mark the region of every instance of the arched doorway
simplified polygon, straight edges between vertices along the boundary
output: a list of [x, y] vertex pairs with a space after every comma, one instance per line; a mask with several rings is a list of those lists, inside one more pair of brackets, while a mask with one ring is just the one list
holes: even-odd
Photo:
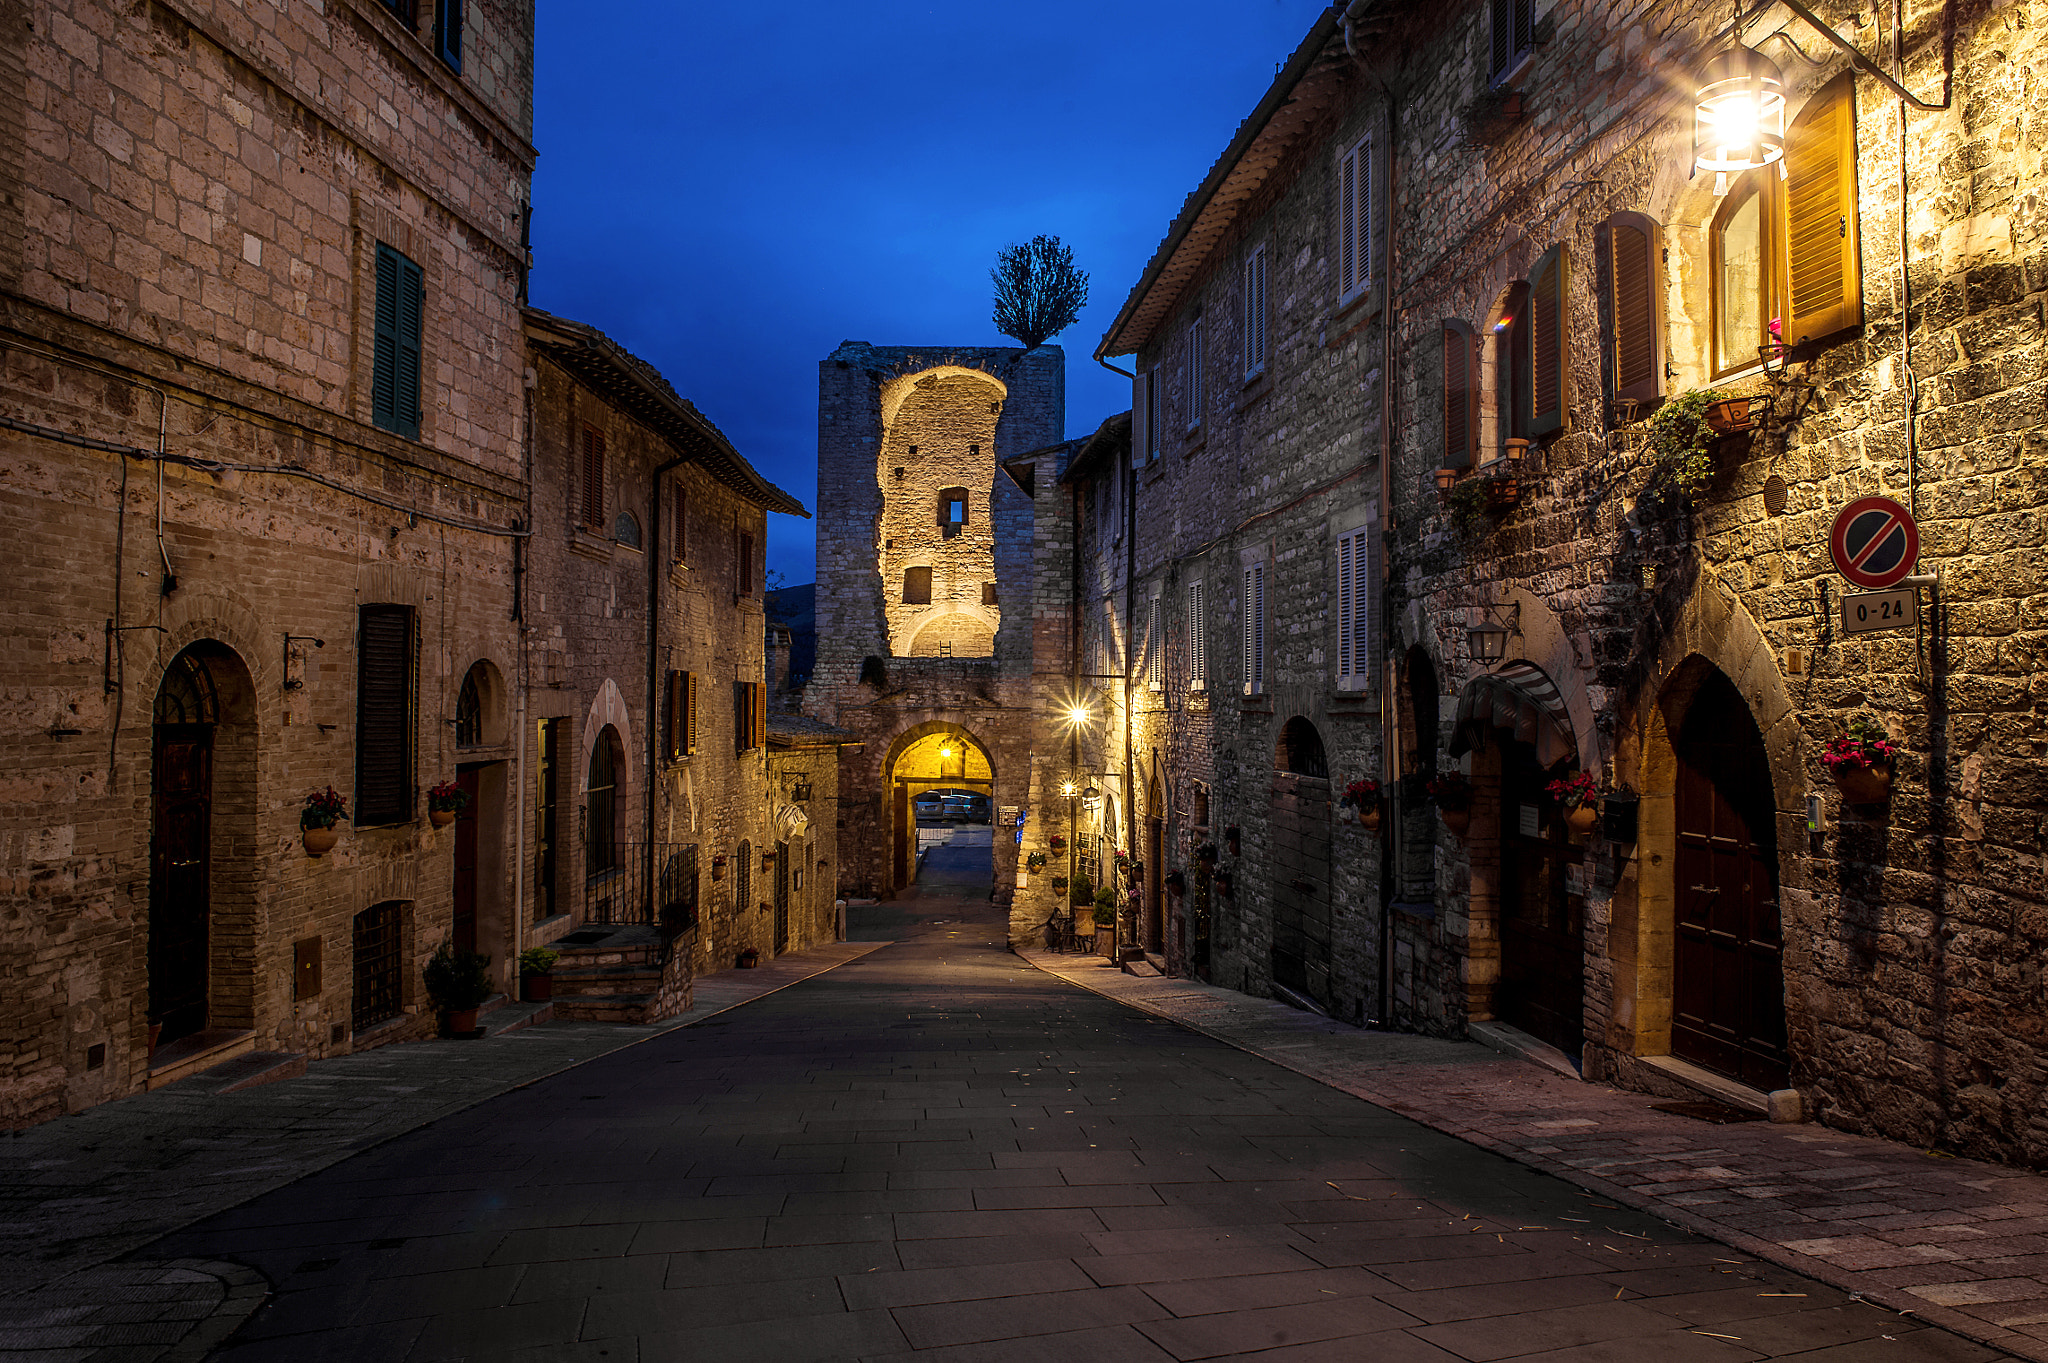
[[1270, 966], [1274, 983], [1327, 1010], [1331, 999], [1331, 856], [1330, 785], [1326, 752], [1319, 733], [1309, 720], [1298, 716], [1287, 720], [1275, 745], [1269, 820], [1272, 849], [1273, 931]]
[[1577, 767], [1578, 747], [1562, 696], [1548, 674], [1530, 662], [1517, 661], [1471, 680], [1461, 694], [1450, 752], [1455, 757], [1470, 752], [1476, 798], [1470, 837], [1469, 954], [1475, 964], [1468, 1004], [1475, 1019], [1496, 1018], [1576, 1056], [1584, 1050], [1583, 841], [1574, 841], [1561, 808], [1545, 787]]
[[1676, 742], [1674, 909], [1674, 991], [1671, 1047], [1674, 1055], [1769, 1092], [1789, 1084], [1773, 790], [1769, 762], [1761, 734], [1739, 691], [1725, 675], [1714, 669], [1700, 685], [1687, 708]]
[[[586, 770], [584, 843], [586, 895], [590, 922], [619, 922], [614, 913], [614, 894], [625, 877], [619, 833], [620, 826], [619, 773], [622, 767], [623, 746], [616, 728], [605, 724], [592, 744]], [[619, 903], [617, 909], [623, 913], [629, 906]]]
[[236, 971], [230, 963], [250, 960], [252, 925], [245, 877], [221, 875], [232, 850], [217, 851], [212, 834], [216, 812], [237, 819], [254, 817], [253, 690], [241, 659], [223, 644], [204, 640], [181, 651], [167, 667], [153, 704], [147, 1017], [159, 1046], [216, 1027], [249, 1026], [254, 1001], [248, 994], [247, 965]]
[[1166, 803], [1162, 784], [1157, 772], [1155, 756], [1155, 769], [1147, 786], [1145, 811], [1146, 815], [1144, 848], [1146, 913], [1144, 927], [1144, 943], [1148, 951], [1160, 954], [1165, 952], [1164, 929], [1164, 899]]
[[898, 892], [927, 877], [962, 891], [975, 886], [986, 892], [993, 877], [993, 767], [985, 746], [966, 729], [943, 721], [917, 725], [896, 739], [886, 759], [883, 776], [891, 813], [891, 849], [888, 888]]

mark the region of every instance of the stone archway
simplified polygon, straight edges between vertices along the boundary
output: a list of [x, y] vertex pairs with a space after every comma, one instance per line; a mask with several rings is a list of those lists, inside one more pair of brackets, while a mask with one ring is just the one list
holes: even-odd
[[[884, 883], [889, 892], [903, 891], [918, 880], [920, 842], [917, 797], [932, 792], [957, 792], [981, 798], [980, 810], [968, 809], [968, 823], [977, 816], [990, 820], [989, 875], [993, 875], [993, 800], [995, 768], [987, 743], [960, 724], [941, 720], [917, 724], [895, 737], [884, 757], [880, 771], [889, 817], [889, 863]], [[937, 822], [951, 827], [953, 810], [946, 809]]]

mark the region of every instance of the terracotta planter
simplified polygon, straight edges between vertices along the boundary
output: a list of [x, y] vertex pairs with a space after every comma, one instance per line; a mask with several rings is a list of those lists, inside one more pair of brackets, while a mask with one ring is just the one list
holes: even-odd
[[749, 948], [738, 954], [736, 962], [738, 968], [749, 969], [758, 967], [759, 961], [759, 953], [757, 949]]
[[1434, 474], [1435, 484], [1440, 494], [1447, 494], [1456, 483], [1464, 470], [1456, 468], [1443, 467], [1435, 470]]
[[1439, 809], [1439, 817], [1452, 834], [1462, 840], [1465, 836], [1470, 824], [1471, 815], [1469, 809]]
[[450, 826], [456, 820], [456, 812], [452, 810], [432, 809], [428, 812], [431, 824], [437, 828]]
[[1359, 807], [1357, 811], [1358, 822], [1366, 831], [1376, 831], [1381, 825], [1382, 814], [1379, 805], [1376, 803]]
[[466, 1038], [477, 1031], [478, 1008], [444, 1010], [442, 1014], [442, 1032], [445, 1037], [456, 1038]]
[[1846, 801], [1857, 805], [1871, 805], [1885, 803], [1891, 794], [1893, 774], [1889, 767], [1866, 767], [1845, 764], [1834, 769], [1833, 776]]
[[529, 1002], [546, 1001], [552, 999], [552, 975], [545, 973], [523, 975], [521, 979], [523, 1000]]
[[1722, 434], [1734, 434], [1752, 429], [1760, 422], [1762, 402], [1755, 398], [1732, 398], [1714, 402], [1704, 409], [1703, 418], [1711, 429]]
[[1490, 480], [1488, 487], [1489, 494], [1492, 504], [1497, 507], [1510, 506], [1519, 501], [1519, 483], [1517, 478], [1510, 476], [1500, 476]]
[[307, 854], [313, 858], [322, 857], [336, 845], [339, 836], [337, 830], [330, 826], [325, 828], [302, 828], [302, 840]]
[[1566, 813], [1565, 819], [1567, 826], [1572, 833], [1579, 836], [1589, 835], [1598, 823], [1598, 808], [1594, 804], [1588, 803], [1577, 806]]

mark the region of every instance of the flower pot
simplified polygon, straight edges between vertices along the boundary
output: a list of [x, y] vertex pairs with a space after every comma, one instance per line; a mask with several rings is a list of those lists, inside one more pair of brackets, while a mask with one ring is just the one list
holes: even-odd
[[1586, 836], [1592, 832], [1598, 821], [1598, 809], [1594, 804], [1586, 803], [1571, 808], [1565, 815], [1565, 821], [1571, 833], [1578, 836]]
[[322, 828], [302, 828], [302, 840], [307, 854], [313, 858], [322, 857], [336, 845], [339, 836], [337, 830], [330, 826]]
[[444, 1037], [463, 1039], [473, 1039], [478, 1030], [477, 1023], [479, 1009], [474, 1007], [465, 1009], [447, 1009], [442, 1012], [442, 1033]]
[[1465, 836], [1470, 824], [1470, 811], [1466, 809], [1439, 809], [1439, 817], [1452, 834], [1462, 840]]
[[1703, 413], [1703, 419], [1712, 430], [1722, 434], [1733, 434], [1753, 429], [1759, 422], [1761, 404], [1757, 399], [1744, 397], [1720, 400], [1707, 406]]
[[1889, 767], [1858, 766], [1845, 763], [1834, 768], [1833, 776], [1846, 801], [1853, 804], [1865, 805], [1880, 804], [1888, 800], [1892, 789], [1893, 773]]
[[1463, 470], [1449, 467], [1440, 467], [1434, 471], [1435, 484], [1440, 494], [1448, 494], [1459, 478]]
[[1358, 820], [1362, 828], [1368, 831], [1375, 831], [1380, 827], [1382, 815], [1380, 809], [1377, 804], [1358, 807], [1357, 813]]
[[456, 812], [452, 810], [438, 809], [433, 809], [428, 812], [431, 824], [437, 828], [450, 826], [456, 820]]
[[529, 1002], [546, 1001], [552, 999], [552, 975], [545, 973], [523, 975], [521, 979], [523, 1000]]
[[739, 952], [736, 961], [737, 967], [747, 969], [756, 968], [759, 963], [759, 949], [749, 948]]

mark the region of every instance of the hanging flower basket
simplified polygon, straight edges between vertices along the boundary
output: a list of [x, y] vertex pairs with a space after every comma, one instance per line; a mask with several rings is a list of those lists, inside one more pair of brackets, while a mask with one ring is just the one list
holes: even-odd
[[1376, 803], [1370, 806], [1360, 807], [1357, 812], [1359, 824], [1365, 831], [1377, 831], [1381, 825], [1382, 819], [1382, 812], [1380, 806]]
[[1437, 776], [1427, 781], [1426, 790], [1431, 801], [1437, 805], [1440, 817], [1448, 829], [1456, 836], [1463, 840], [1470, 823], [1470, 806], [1472, 798], [1472, 788], [1461, 772], [1452, 771]]
[[1712, 430], [1722, 435], [1735, 434], [1751, 430], [1760, 424], [1765, 404], [1763, 399], [1752, 397], [1739, 397], [1719, 400], [1708, 404], [1703, 413], [1703, 419]]
[[1548, 783], [1546, 793], [1563, 807], [1566, 824], [1571, 833], [1582, 837], [1591, 833], [1598, 822], [1597, 785], [1591, 774], [1581, 771]]
[[1463, 471], [1462, 469], [1449, 467], [1440, 467], [1434, 471], [1434, 479], [1436, 487], [1440, 494], [1448, 494], [1458, 481]]
[[1848, 732], [1829, 740], [1822, 754], [1822, 760], [1849, 803], [1865, 805], [1882, 804], [1889, 799], [1893, 782], [1893, 767], [1898, 747], [1876, 722], [1860, 716], [1851, 722]]
[[1470, 809], [1457, 809], [1441, 808], [1439, 812], [1439, 817], [1449, 831], [1460, 840], [1464, 839], [1469, 828], [1470, 820]]
[[309, 858], [320, 858], [327, 854], [338, 842], [338, 831], [331, 826], [318, 828], [302, 828], [302, 841]]
[[305, 797], [301, 813], [302, 840], [309, 857], [322, 857], [335, 846], [339, 836], [333, 825], [348, 818], [346, 799], [330, 785], [324, 791], [314, 792]]

